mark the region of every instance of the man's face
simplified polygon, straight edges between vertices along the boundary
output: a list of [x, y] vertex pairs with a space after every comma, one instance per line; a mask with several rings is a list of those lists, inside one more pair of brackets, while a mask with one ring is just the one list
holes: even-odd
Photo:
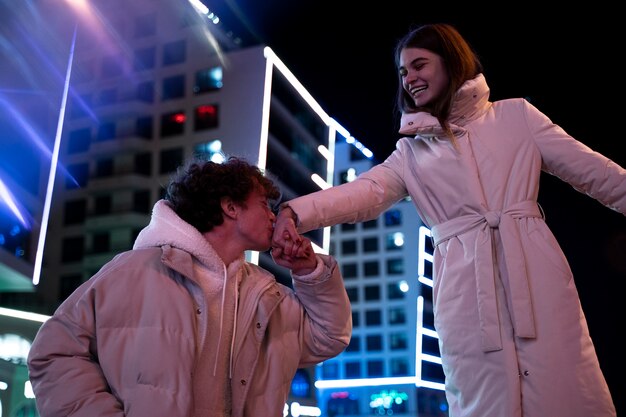
[[271, 243], [276, 216], [271, 209], [268, 199], [257, 187], [248, 197], [245, 203], [245, 207], [240, 208], [240, 214], [237, 224], [237, 230], [240, 236], [246, 243], [246, 250], [265, 251], [271, 247]]

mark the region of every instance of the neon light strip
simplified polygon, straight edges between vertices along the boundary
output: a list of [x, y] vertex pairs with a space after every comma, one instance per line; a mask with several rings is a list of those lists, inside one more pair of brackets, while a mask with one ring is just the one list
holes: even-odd
[[75, 26], [72, 40], [67, 69], [62, 100], [59, 115], [53, 153], [51, 157], [51, 164], [47, 189], [38, 244], [33, 275], [33, 285], [38, 285], [40, 278], [45, 241], [53, 191], [59, 153], [62, 132], [69, 85], [76, 38], [76, 28]]
[[39, 322], [43, 322], [47, 321], [50, 317], [45, 315], [27, 312], [0, 307], [0, 315], [27, 320]]

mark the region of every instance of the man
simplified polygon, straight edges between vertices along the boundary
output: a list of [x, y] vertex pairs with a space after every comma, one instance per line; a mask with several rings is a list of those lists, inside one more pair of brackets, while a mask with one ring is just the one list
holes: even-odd
[[279, 247], [271, 252], [277, 264], [291, 269], [294, 290], [278, 283], [272, 275], [258, 266], [245, 261], [245, 250], [265, 251], [270, 248], [275, 217], [268, 202], [279, 197], [279, 190], [258, 168], [241, 159], [232, 157], [222, 164], [204, 161], [191, 163], [169, 184], [166, 197], [155, 204], [150, 224], [139, 234], [132, 250], [118, 255], [73, 293], [41, 328], [35, 339], [28, 358], [28, 368], [40, 415], [44, 417], [70, 416], [193, 417], [281, 417], [296, 368], [311, 366], [341, 353], [349, 343], [352, 327], [350, 305], [338, 266], [332, 257], [315, 254], [308, 239], [306, 254], [296, 258], [284, 255]]

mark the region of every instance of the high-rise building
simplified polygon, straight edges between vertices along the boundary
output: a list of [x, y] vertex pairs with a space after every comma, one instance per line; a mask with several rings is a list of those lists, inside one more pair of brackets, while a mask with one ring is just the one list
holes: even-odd
[[[336, 257], [340, 265], [352, 307], [353, 329], [351, 343], [343, 353], [317, 366], [317, 383], [320, 408], [324, 416], [349, 416], [380, 415], [438, 417], [447, 416], [447, 406], [443, 389], [444, 380], [432, 312], [432, 247], [429, 230], [423, 225], [410, 199], [404, 199], [375, 219], [355, 224], [343, 224], [332, 227], [330, 253]], [[373, 165], [373, 160], [362, 153], [360, 143], [351, 137], [350, 143], [343, 141], [336, 143], [335, 164], [335, 184], [350, 182]]]

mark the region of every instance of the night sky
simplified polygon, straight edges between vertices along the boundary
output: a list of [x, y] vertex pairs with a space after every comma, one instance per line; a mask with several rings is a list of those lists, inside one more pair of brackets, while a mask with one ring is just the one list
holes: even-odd
[[[515, 97], [525, 97], [578, 140], [626, 167], [626, 140], [623, 125], [624, 72], [620, 63], [624, 45], [620, 40], [624, 24], [618, 10], [578, 8], [570, 4], [567, 9], [548, 11], [542, 7], [526, 3], [502, 3], [502, 8], [486, 10], [474, 2], [461, 9], [453, 8], [448, 2], [435, 2], [441, 6], [430, 6], [428, 2], [390, 1], [387, 10], [366, 7], [366, 3], [319, 0], [232, 0], [214, 3], [216, 7], [237, 15], [248, 24], [248, 29], [262, 42], [271, 47], [326, 111], [360, 141], [372, 150], [379, 161], [393, 151], [397, 138], [397, 118], [394, 112], [396, 73], [393, 61], [393, 49], [396, 41], [412, 27], [423, 23], [442, 22], [454, 24], [472, 45], [481, 59], [493, 100]], [[557, 178], [545, 174], [542, 179], [539, 201], [546, 215], [546, 220], [560, 243], [570, 263], [595, 346], [618, 411], [626, 411], [625, 364], [620, 332], [626, 328], [626, 300], [622, 289], [626, 278], [626, 218], [577, 191]]]

